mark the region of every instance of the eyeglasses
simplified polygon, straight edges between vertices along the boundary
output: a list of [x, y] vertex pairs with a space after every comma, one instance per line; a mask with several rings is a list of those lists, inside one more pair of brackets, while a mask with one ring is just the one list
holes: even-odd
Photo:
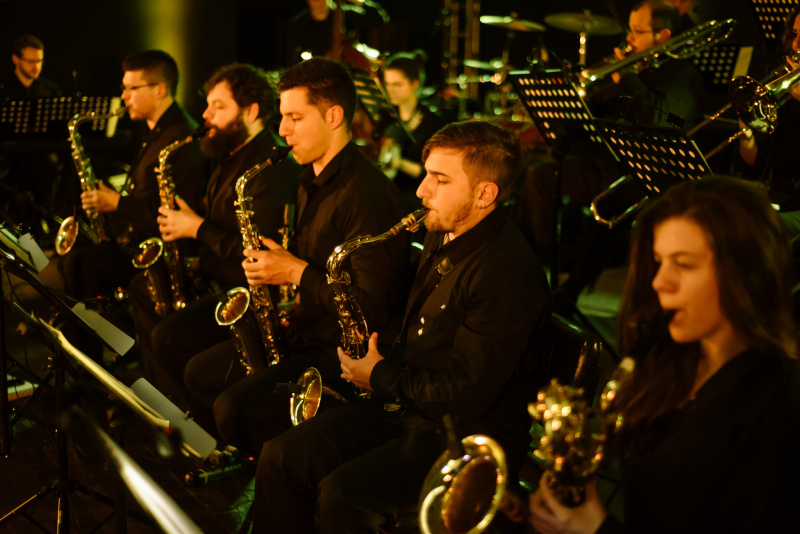
[[34, 64], [41, 64], [43, 63], [43, 59], [36, 59], [20, 58], [20, 61], [24, 62], [24, 63], [33, 65]]
[[127, 87], [123, 85], [120, 86], [120, 90], [123, 94], [126, 91], [132, 92], [145, 87], [149, 87], [159, 85], [160, 81], [155, 83], [151, 83], [133, 86]]

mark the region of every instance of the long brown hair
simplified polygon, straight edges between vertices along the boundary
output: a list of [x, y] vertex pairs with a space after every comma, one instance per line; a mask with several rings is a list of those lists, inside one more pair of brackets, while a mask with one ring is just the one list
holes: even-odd
[[[749, 348], [776, 355], [795, 356], [795, 327], [791, 312], [791, 250], [787, 229], [761, 189], [753, 183], [730, 177], [709, 177], [701, 180], [684, 182], [671, 188], [639, 216], [634, 230], [630, 264], [620, 313], [619, 330], [621, 347], [626, 355], [641, 336], [641, 325], [651, 324], [663, 313], [651, 284], [658, 268], [653, 257], [654, 228], [662, 222], [675, 217], [689, 218], [703, 230], [714, 256], [721, 309], [737, 333]], [[625, 408], [626, 426], [633, 434], [645, 431], [659, 418], [674, 411], [689, 395], [695, 379], [700, 353], [699, 342], [677, 344], [667, 334], [639, 358], [631, 383], [619, 396]]]

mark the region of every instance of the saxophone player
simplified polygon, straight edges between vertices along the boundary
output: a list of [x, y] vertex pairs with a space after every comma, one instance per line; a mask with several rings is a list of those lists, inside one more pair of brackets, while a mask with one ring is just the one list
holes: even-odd
[[[149, 50], [130, 55], [123, 60], [122, 98], [132, 120], [144, 122], [146, 127], [136, 155], [131, 163], [129, 172], [130, 194], [126, 196], [102, 184], [98, 190], [81, 193], [82, 208], [88, 212], [115, 213], [122, 227], [132, 228], [126, 240], [130, 246], [118, 244], [112, 240], [75, 248], [65, 256], [61, 265], [66, 294], [76, 299], [95, 298], [99, 295], [110, 295], [117, 287], [127, 287], [136, 272], [131, 262], [135, 246], [144, 239], [159, 236], [156, 220], [159, 203], [158, 186], [155, 172], [159, 153], [166, 146], [189, 135], [198, 126], [175, 99], [179, 76], [177, 64], [165, 51]], [[193, 204], [201, 197], [209, 169], [208, 162], [196, 147], [190, 146], [176, 156], [174, 178], [177, 194]]]
[[[233, 343], [229, 339], [198, 354], [187, 365], [185, 376], [186, 386], [194, 395], [213, 407], [217, 428], [225, 441], [256, 455], [264, 441], [290, 427], [289, 398], [285, 390], [275, 392], [277, 383], [295, 382], [310, 366], [318, 368], [325, 384], [343, 392], [350, 388], [341, 378], [336, 351], [341, 335], [333, 289], [326, 281], [326, 260], [336, 246], [356, 236], [380, 234], [407, 213], [400, 191], [362, 154], [351, 140], [350, 126], [356, 106], [355, 86], [345, 68], [337, 62], [322, 58], [314, 58], [298, 64], [284, 72], [279, 82], [281, 123], [279, 133], [285, 137], [297, 162], [305, 166], [298, 193], [298, 217], [294, 246], [288, 252], [272, 240], [264, 239], [265, 250], [245, 250], [244, 272], [250, 285], [294, 283], [298, 288], [299, 300], [296, 325], [297, 336], [278, 363], [234, 383], [234, 379], [243, 377]], [[396, 238], [371, 249], [356, 251], [348, 257], [346, 264], [358, 303], [371, 328], [384, 331], [400, 308], [408, 257], [408, 240], [405, 232]]]
[[[223, 289], [244, 285], [246, 281], [241, 269], [242, 245], [234, 203], [236, 180], [249, 169], [267, 159], [282, 142], [269, 128], [275, 113], [274, 96], [264, 73], [251, 65], [235, 63], [218, 69], [203, 86], [208, 104], [203, 116], [209, 131], [200, 144], [202, 152], [217, 159], [217, 166], [209, 181], [202, 203], [179, 198], [175, 209], [159, 208], [158, 223], [161, 236], [165, 241], [192, 240], [199, 244], [197, 275], [207, 283], [214, 281]], [[215, 295], [206, 295], [161, 320], [154, 310], [143, 275], [135, 278], [131, 285], [134, 313], [146, 377], [178, 403], [191, 410], [199, 423], [213, 430], [213, 425], [203, 418], [205, 412], [184, 389], [182, 377], [185, 364], [196, 353], [229, 337], [228, 328], [220, 326], [214, 321]], [[276, 238], [283, 221], [284, 206], [295, 202], [299, 166], [288, 157], [256, 176], [248, 191], [254, 197], [255, 224], [264, 235]], [[219, 371], [224, 376], [227, 369]]]
[[[520, 142], [513, 133], [488, 123], [466, 122], [447, 125], [429, 140], [422, 155], [427, 174], [416, 191], [428, 213], [423, 259], [412, 287], [403, 327], [391, 354], [378, 349], [378, 335], [371, 335], [367, 356], [356, 360], [339, 350], [342, 376], [373, 392], [372, 398], [320, 414], [263, 444], [256, 474], [254, 532], [312, 533], [317, 512], [319, 532], [375, 532], [403, 510], [414, 509], [427, 471], [446, 447], [441, 431], [443, 414], [458, 415], [467, 434], [485, 434], [503, 443], [511, 474], [521, 465], [529, 438], [523, 403], [513, 404], [511, 392], [521, 387], [515, 369], [523, 356], [525, 345], [549, 319], [549, 292], [542, 268], [518, 230], [507, 220], [502, 207], [520, 167]], [[399, 403], [401, 409], [387, 412], [385, 402]]]

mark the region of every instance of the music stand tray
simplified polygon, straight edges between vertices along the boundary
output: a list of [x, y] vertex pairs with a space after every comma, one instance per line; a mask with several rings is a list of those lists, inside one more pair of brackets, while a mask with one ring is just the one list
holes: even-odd
[[628, 175], [636, 179], [648, 196], [660, 194], [673, 185], [681, 181], [698, 179], [712, 173], [705, 159], [693, 141], [689, 140], [684, 132], [676, 128], [635, 126], [606, 120], [596, 120], [600, 131], [628, 169]]
[[[49, 138], [62, 136], [66, 139], [68, 122], [77, 114], [83, 114], [93, 111], [104, 114], [119, 108], [122, 104], [121, 97], [99, 96], [84, 96], [80, 97], [56, 97], [7, 100], [0, 107], [0, 139], [41, 138]], [[118, 117], [92, 121], [91, 126], [85, 126], [84, 136], [103, 135], [110, 138], [115, 134]]]

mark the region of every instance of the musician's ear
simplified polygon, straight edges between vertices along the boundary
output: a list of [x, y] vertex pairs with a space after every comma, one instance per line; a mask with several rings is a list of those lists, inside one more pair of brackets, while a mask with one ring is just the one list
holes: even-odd
[[665, 28], [656, 33], [656, 44], [660, 44], [665, 42], [669, 40], [672, 36], [671, 30]]
[[258, 103], [254, 102], [245, 108], [245, 120], [247, 125], [254, 123], [258, 118], [259, 113], [260, 109]]
[[496, 183], [489, 181], [478, 183], [477, 190], [478, 194], [476, 199], [477, 205], [481, 210], [489, 207], [495, 202], [499, 193], [499, 189]]
[[325, 115], [326, 121], [329, 125], [332, 130], [337, 128], [344, 123], [344, 112], [342, 106], [338, 105], [332, 105], [326, 110]]

